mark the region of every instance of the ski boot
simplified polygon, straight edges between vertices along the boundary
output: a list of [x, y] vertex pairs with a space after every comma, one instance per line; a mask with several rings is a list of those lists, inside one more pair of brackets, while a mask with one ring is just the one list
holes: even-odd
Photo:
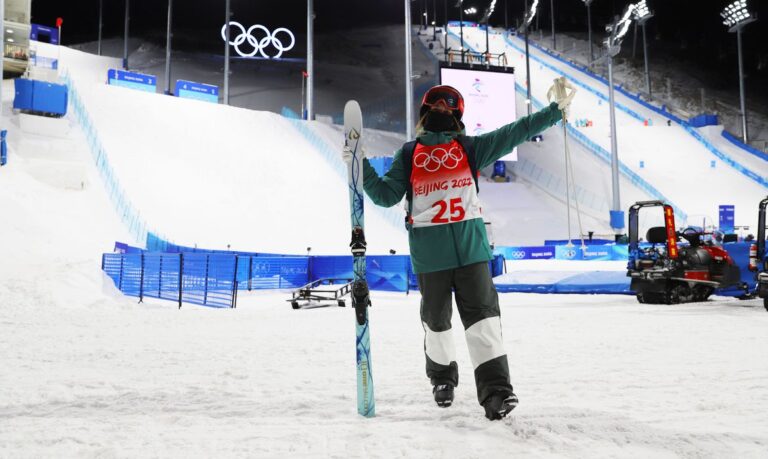
[[450, 407], [454, 398], [454, 386], [450, 384], [440, 384], [434, 386], [433, 389], [434, 399], [438, 406], [443, 407]]
[[483, 406], [485, 409], [485, 416], [490, 420], [499, 420], [503, 418], [517, 406], [518, 402], [517, 396], [513, 393], [498, 392], [491, 395], [484, 401]]

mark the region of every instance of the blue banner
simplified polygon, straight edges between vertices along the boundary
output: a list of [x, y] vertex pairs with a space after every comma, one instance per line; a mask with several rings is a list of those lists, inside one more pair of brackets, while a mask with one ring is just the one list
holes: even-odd
[[561, 260], [615, 260], [614, 255], [613, 246], [586, 246], [586, 249], [582, 249], [581, 245], [575, 245], [571, 247], [565, 246], [557, 246], [555, 258]]
[[555, 258], [555, 246], [544, 246], [522, 247], [519, 246], [515, 247], [496, 247], [493, 253], [502, 255], [509, 261], [542, 259], [551, 259]]
[[108, 69], [108, 84], [133, 89], [156, 93], [157, 79], [155, 76], [136, 73], [113, 69]]
[[719, 205], [719, 229], [725, 233], [734, 233], [735, 205]]
[[40, 41], [40, 37], [48, 37], [50, 44], [57, 45], [59, 44], [59, 32], [58, 28], [53, 27], [49, 27], [33, 23], [31, 25], [30, 36], [30, 40], [36, 41]]
[[211, 85], [182, 80], [177, 80], [175, 87], [175, 95], [180, 98], [185, 98], [205, 101], [214, 103], [218, 103], [219, 97], [219, 90], [218, 86]]

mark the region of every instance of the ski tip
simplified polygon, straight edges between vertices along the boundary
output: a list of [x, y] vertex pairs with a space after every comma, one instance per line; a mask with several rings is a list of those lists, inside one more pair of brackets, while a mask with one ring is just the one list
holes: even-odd
[[347, 111], [350, 109], [355, 109], [355, 108], [359, 109], [359, 103], [355, 100], [348, 100], [345, 105], [344, 111], [346, 112]]
[[355, 100], [350, 100], [345, 104], [344, 111], [344, 115], [345, 125], [350, 123], [361, 126], [362, 122], [362, 116], [361, 109], [359, 103]]

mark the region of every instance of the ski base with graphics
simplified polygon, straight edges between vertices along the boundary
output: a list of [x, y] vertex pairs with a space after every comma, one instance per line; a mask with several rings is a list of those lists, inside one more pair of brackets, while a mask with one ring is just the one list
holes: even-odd
[[362, 116], [359, 104], [355, 101], [348, 101], [344, 109], [344, 134], [345, 140], [344, 149], [352, 152], [352, 159], [348, 165], [348, 185], [350, 201], [350, 214], [352, 234], [350, 245], [353, 258], [353, 272], [354, 276], [351, 293], [352, 305], [355, 311], [356, 321], [357, 402], [358, 414], [372, 418], [375, 414], [375, 406], [370, 349], [370, 336], [368, 308], [371, 304], [369, 290], [366, 278], [366, 245], [364, 230], [363, 159], [361, 138], [362, 134]]

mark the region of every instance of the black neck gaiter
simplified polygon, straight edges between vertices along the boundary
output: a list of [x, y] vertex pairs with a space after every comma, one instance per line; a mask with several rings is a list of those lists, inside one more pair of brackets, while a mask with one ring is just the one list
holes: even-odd
[[458, 129], [459, 125], [454, 116], [450, 114], [432, 111], [429, 111], [425, 116], [423, 126], [427, 131], [436, 132], [453, 131]]

